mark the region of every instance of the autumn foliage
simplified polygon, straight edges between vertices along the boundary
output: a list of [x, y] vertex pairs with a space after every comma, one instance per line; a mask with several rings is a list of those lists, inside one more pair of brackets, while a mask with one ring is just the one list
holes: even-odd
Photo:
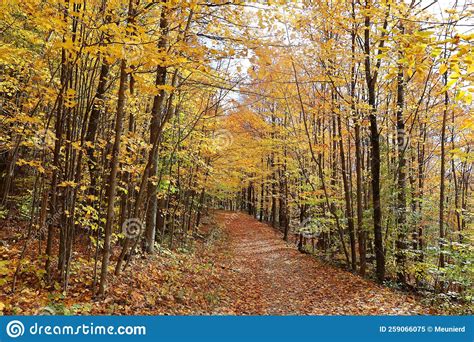
[[[356, 291], [362, 304], [345, 310], [341, 301], [331, 300], [337, 310], [304, 309], [306, 302], [315, 303], [310, 291], [301, 292], [305, 303], [287, 295], [296, 311], [281, 309], [275, 313], [425, 313], [435, 304], [444, 313], [468, 311], [473, 297], [473, 165], [474, 119], [472, 115], [473, 79], [473, 34], [468, 30], [474, 9], [467, 5], [441, 9], [412, 2], [338, 0], [330, 2], [320, 1], [42, 0], [5, 0], [0, 6], [0, 287], [4, 290], [0, 313], [34, 313], [31, 299], [38, 295], [43, 305], [60, 305], [68, 313], [194, 313], [203, 305], [203, 313], [273, 313], [269, 307], [250, 308], [231, 302], [250, 294], [224, 278], [232, 277], [233, 262], [238, 259], [244, 235], [293, 250], [282, 257], [298, 260], [298, 265], [330, 272], [333, 280], [357, 281], [355, 288], [343, 286], [343, 291]], [[401, 298], [371, 281], [419, 296], [424, 301], [397, 311]], [[383, 311], [371, 310], [365, 299], [365, 285], [388, 303]], [[231, 222], [217, 209], [247, 212]], [[265, 222], [287, 243], [269, 241]], [[258, 256], [246, 253], [247, 262], [261, 262]], [[343, 269], [321, 266], [313, 257]], [[282, 263], [272, 263], [268, 267], [288, 269]], [[276, 270], [275, 279], [282, 286], [283, 277]], [[304, 274], [309, 278], [319, 276], [310, 270]], [[251, 267], [251, 275], [266, 271]], [[129, 306], [130, 298], [143, 306]], [[212, 279], [207, 291], [204, 279]]]

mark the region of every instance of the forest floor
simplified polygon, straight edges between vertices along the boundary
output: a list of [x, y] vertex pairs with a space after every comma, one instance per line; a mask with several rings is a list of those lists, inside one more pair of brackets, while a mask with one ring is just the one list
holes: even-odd
[[231, 255], [227, 267], [233, 270], [231, 276], [224, 279], [225, 286], [231, 293], [229, 306], [236, 312], [243, 314], [296, 315], [306, 314], [317, 315], [387, 315], [428, 314], [432, 311], [422, 306], [413, 296], [396, 292], [333, 266], [322, 263], [312, 256], [300, 253], [293, 244], [284, 242], [280, 233], [267, 225], [259, 222], [252, 217], [242, 213], [221, 212], [217, 213], [217, 222], [223, 222], [229, 239]]
[[[0, 314], [37, 314], [53, 312], [59, 314], [125, 314], [158, 315], [162, 314], [287, 315], [311, 314], [316, 315], [374, 315], [435, 314], [433, 310], [425, 307], [412, 295], [396, 292], [346, 271], [319, 261], [313, 256], [300, 253], [293, 244], [284, 242], [279, 232], [243, 213], [219, 211], [213, 214], [202, 227], [200, 233], [202, 237], [191, 249], [174, 252], [166, 250], [151, 256], [137, 256], [120, 276], [111, 277], [107, 299], [95, 299], [92, 287], [93, 259], [84, 248], [76, 252], [68, 292], [64, 293], [58, 283], [46, 286], [39, 275], [31, 272], [42, 265], [32, 253], [25, 256], [19, 277], [16, 291], [11, 294], [9, 282], [0, 283]], [[14, 269], [24, 241], [20, 239], [16, 242], [9, 242], [0, 246], [0, 254], [3, 260], [8, 260], [10, 269]]]

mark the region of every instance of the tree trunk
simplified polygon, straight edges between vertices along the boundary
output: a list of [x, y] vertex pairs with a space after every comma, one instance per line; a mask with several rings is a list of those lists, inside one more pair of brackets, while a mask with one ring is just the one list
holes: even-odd
[[352, 195], [347, 175], [345, 156], [342, 135], [341, 120], [340, 115], [337, 115], [338, 130], [339, 136], [339, 145], [341, 164], [341, 168], [343, 183], [345, 199], [345, 209], [349, 233], [351, 252], [351, 266], [353, 271], [356, 271], [357, 265], [355, 235], [354, 222], [353, 218], [352, 209], [351, 199]]
[[[399, 64], [398, 68], [397, 85], [397, 109], [396, 114], [398, 154], [397, 183], [397, 232], [398, 232], [396, 244], [397, 277], [399, 282], [406, 283], [406, 272], [405, 268], [406, 258], [406, 240], [407, 236], [406, 217], [406, 197], [405, 193], [406, 183], [406, 157], [405, 126], [403, 114], [405, 103], [404, 97], [405, 87], [405, 82], [403, 69], [403, 65]], [[402, 26], [401, 32], [403, 32], [403, 28]]]
[[[372, 180], [371, 178], [372, 192], [373, 218], [374, 236], [374, 245], [376, 261], [376, 272], [377, 278], [381, 283], [385, 278], [385, 257], [383, 245], [382, 227], [381, 223], [382, 219], [380, 187], [380, 144], [377, 120], [376, 94], [375, 90], [378, 76], [378, 68], [380, 67], [381, 57], [377, 61], [374, 72], [372, 72], [371, 65], [371, 48], [370, 37], [371, 21], [369, 16], [365, 17], [364, 27], [365, 77], [367, 86], [368, 102], [370, 109], [369, 119], [370, 123], [370, 134], [371, 156], [370, 161]], [[379, 56], [384, 42], [383, 36], [379, 44]], [[371, 5], [370, 0], [366, 4], [367, 10], [371, 10]], [[385, 31], [388, 23], [386, 18], [383, 26]]]
[[118, 94], [116, 119], [115, 124], [115, 131], [114, 142], [112, 151], [111, 168], [108, 181], [107, 198], [107, 203], [106, 220], [104, 232], [104, 242], [99, 289], [99, 295], [104, 296], [107, 282], [107, 277], [111, 247], [111, 238], [114, 219], [114, 208], [116, 192], [117, 177], [119, 162], [121, 138], [123, 128], [125, 99], [125, 94], [127, 79], [126, 64], [125, 60], [122, 60], [120, 70], [120, 80]]
[[[440, 188], [439, 199], [439, 247], [440, 251], [439, 258], [439, 266], [444, 268], [445, 264], [444, 252], [445, 235], [444, 222], [445, 198], [445, 178], [446, 174], [445, 157], [445, 151], [446, 129], [448, 110], [449, 98], [447, 90], [444, 96], [444, 106], [442, 122], [441, 133], [441, 141], [440, 170]], [[447, 83], [447, 73], [445, 73], [443, 78], [445, 87]]]
[[[145, 234], [146, 246], [146, 252], [152, 253], [154, 249], [154, 244], [156, 232], [157, 198], [157, 185], [155, 180], [158, 170], [159, 145], [160, 141], [161, 130], [160, 129], [166, 94], [162, 88], [154, 98], [151, 116], [150, 133], [150, 141], [153, 145], [149, 157], [151, 165], [148, 177], [147, 194], [148, 192], [148, 209], [146, 215], [146, 230]], [[158, 43], [158, 48], [162, 51], [166, 50], [167, 42], [167, 34], [168, 28], [167, 11], [163, 4], [160, 20], [161, 37]], [[162, 86], [166, 84], [167, 67], [159, 66], [157, 70], [155, 85]]]

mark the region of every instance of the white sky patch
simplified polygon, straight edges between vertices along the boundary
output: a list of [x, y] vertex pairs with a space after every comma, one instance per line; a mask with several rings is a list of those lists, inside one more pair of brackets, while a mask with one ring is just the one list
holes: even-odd
[[[456, 10], [463, 18], [456, 23], [456, 31], [463, 34], [467, 34], [474, 31], [474, 17], [465, 15], [469, 10], [474, 11], [474, 0], [420, 0], [417, 6], [418, 9], [427, 12], [433, 16], [433, 21], [427, 22], [419, 22], [424, 26], [440, 27], [445, 23], [449, 22], [450, 18], [450, 14], [445, 11]], [[247, 76], [247, 69], [252, 68], [252, 63], [250, 60], [254, 54], [250, 48], [246, 58], [232, 58], [230, 69], [234, 75]], [[243, 10], [249, 13], [251, 18], [255, 18], [254, 22], [248, 23], [252, 26], [258, 26], [256, 17], [259, 10], [264, 10], [268, 6], [252, 2], [252, 6], [246, 7]], [[231, 91], [227, 97], [228, 100], [238, 100], [241, 95], [238, 86], [235, 91]], [[261, 28], [261, 36], [271, 35], [271, 31], [267, 28]], [[281, 6], [281, 10], [284, 10], [285, 6]], [[282, 23], [274, 23], [278, 26]], [[281, 44], [287, 44], [286, 40]]]
[[[441, 22], [447, 22], [449, 18], [449, 14], [445, 11], [453, 9], [462, 14], [468, 10], [474, 10], [474, 4], [473, 0], [436, 0], [438, 1], [430, 0], [422, 0], [419, 6], [421, 8], [429, 7], [426, 10], [435, 16], [435, 18]], [[474, 17], [468, 15], [467, 17], [459, 21], [456, 26], [458, 32], [463, 33], [468, 33], [474, 31]]]

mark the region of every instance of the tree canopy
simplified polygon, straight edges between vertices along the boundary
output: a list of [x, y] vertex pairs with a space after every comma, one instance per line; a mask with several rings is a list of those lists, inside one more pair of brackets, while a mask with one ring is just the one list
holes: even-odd
[[[106, 296], [111, 277], [118, 277], [136, 256], [188, 248], [199, 237], [203, 219], [215, 209], [242, 210], [281, 231], [284, 241], [294, 240], [301, 252], [311, 253], [365, 277], [447, 300], [471, 303], [473, 284], [473, 200], [474, 122], [472, 102], [474, 87], [472, 4], [458, 2], [440, 11], [437, 2], [350, 0], [324, 1], [36, 0], [5, 0], [0, 5], [0, 217], [5, 224], [15, 218], [23, 227], [19, 258], [0, 262], [1, 285], [14, 291], [28, 272], [34, 272], [44, 287], [66, 292], [75, 275], [75, 266], [86, 258], [91, 265], [91, 287], [98, 297]], [[2, 227], [2, 237], [6, 242], [14, 233]], [[93, 251], [85, 258], [83, 248]]]

